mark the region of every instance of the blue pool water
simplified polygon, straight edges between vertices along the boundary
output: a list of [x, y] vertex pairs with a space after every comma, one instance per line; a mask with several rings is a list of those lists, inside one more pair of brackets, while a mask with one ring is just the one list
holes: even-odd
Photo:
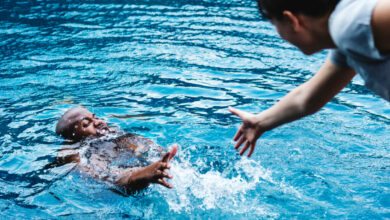
[[[238, 156], [232, 138], [241, 122], [227, 111], [227, 105], [256, 113], [268, 108], [289, 91], [311, 77], [326, 56], [326, 52], [307, 57], [279, 37], [271, 24], [261, 18], [253, 0], [182, 0], [178, 1], [134, 0], [95, 0], [87, 1], [65, 0], [2, 0], [0, 5], [0, 211], [2, 218], [19, 218], [30, 217], [43, 218], [66, 217], [73, 219], [86, 218], [225, 218], [347, 218], [390, 218], [390, 104], [377, 97], [363, 86], [362, 80], [357, 78], [317, 114], [266, 133], [259, 141], [254, 154], [250, 159]], [[167, 148], [175, 143], [181, 145], [176, 159], [172, 164], [172, 191], [154, 184], [142, 193], [127, 197], [112, 192], [108, 184], [84, 177], [67, 166], [44, 169], [54, 159], [62, 141], [54, 132], [56, 122], [67, 108], [82, 105], [105, 119], [112, 125], [144, 136]]]

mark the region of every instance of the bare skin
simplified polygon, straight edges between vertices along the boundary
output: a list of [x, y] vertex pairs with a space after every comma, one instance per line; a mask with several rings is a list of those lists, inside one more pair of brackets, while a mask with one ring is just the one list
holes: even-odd
[[371, 25], [372, 23], [373, 32], [376, 46], [380, 52], [384, 54], [389, 53], [390, 53], [390, 18], [390, 1], [388, 0], [379, 0], [373, 12]]
[[61, 118], [58, 122], [56, 128], [56, 133], [60, 135], [69, 140], [78, 141], [87, 137], [97, 137], [105, 135], [109, 133], [109, 128], [105, 122], [96, 117], [97, 116], [84, 108], [74, 108], [67, 111]]
[[169, 161], [176, 153], [177, 148], [175, 146], [172, 150], [165, 154], [161, 160], [146, 167], [142, 169], [134, 171], [129, 170], [124, 172], [117, 182], [116, 180], [115, 184], [121, 187], [127, 187], [132, 191], [136, 190], [140, 190], [147, 187], [150, 183], [154, 183], [162, 185], [168, 188], [172, 188], [172, 185], [166, 182], [165, 178], [170, 178], [168, 179], [174, 178], [166, 172], [166, 169], [170, 169]]
[[[308, 81], [293, 90], [272, 107], [256, 115], [230, 107], [229, 111], [241, 118], [242, 124], [234, 137], [235, 145], [235, 149], [242, 147], [239, 152], [241, 156], [249, 149], [248, 156], [251, 156], [254, 151], [257, 141], [263, 133], [286, 123], [299, 119], [308, 115], [313, 114], [319, 110], [345, 87], [353, 78], [356, 74], [354, 70], [350, 68], [341, 68], [334, 65], [330, 60], [326, 60], [318, 72]], [[294, 14], [289, 11], [283, 11], [284, 19], [280, 20], [271, 19], [271, 22], [275, 25], [280, 36], [299, 48], [304, 54], [312, 54], [324, 49], [337, 47], [333, 42], [329, 33], [328, 22], [329, 14], [319, 18], [315, 18], [301, 14]], [[372, 19], [372, 25], [375, 42], [377, 49], [383, 53], [390, 53], [390, 0], [379, 0], [373, 12]]]
[[313, 54], [323, 49], [328, 48], [335, 48], [336, 46], [330, 36], [328, 28], [328, 21], [330, 13], [323, 17], [315, 18], [307, 16], [303, 14], [294, 14], [289, 11], [284, 11], [283, 14], [286, 18], [284, 20], [270, 19], [271, 23], [276, 27], [277, 31], [281, 37], [292, 44], [300, 49], [304, 54], [309, 55]]
[[[171, 150], [164, 154], [162, 159], [145, 167], [135, 170], [131, 167], [125, 169], [119, 168], [110, 174], [113, 178], [102, 177], [97, 170], [104, 170], [109, 172], [108, 165], [104, 155], [95, 154], [90, 156], [90, 163], [87, 167], [80, 162], [80, 154], [72, 148], [64, 148], [59, 151], [58, 159], [61, 164], [70, 163], [75, 163], [81, 171], [93, 177], [108, 181], [117, 179], [112, 183], [129, 191], [137, 191], [145, 188], [151, 183], [159, 184], [168, 188], [173, 188], [166, 180], [173, 177], [166, 172], [170, 167], [169, 162], [175, 155], [177, 151], [177, 146], [173, 146]], [[77, 141], [88, 137], [94, 139], [109, 133], [110, 129], [104, 121], [96, 117], [96, 115], [83, 108], [77, 108], [65, 113], [58, 123], [56, 131], [63, 136], [67, 136], [69, 140]], [[128, 149], [138, 157], [142, 156], [140, 152], [144, 150], [145, 146], [154, 142], [137, 135], [131, 135], [132, 139], [128, 139], [119, 137], [117, 143], [117, 148]], [[65, 135], [71, 133], [71, 136]]]
[[345, 87], [352, 79], [355, 75], [355, 73], [352, 69], [340, 68], [336, 66], [328, 59], [315, 76], [305, 83], [293, 90], [272, 107], [256, 115], [251, 114], [231, 107], [229, 107], [230, 112], [236, 115], [242, 119], [243, 123], [233, 139], [237, 142], [234, 149], [239, 149], [244, 143], [244, 147], [240, 151], [240, 155], [242, 155], [249, 149], [248, 156], [251, 156], [255, 148], [257, 140], [263, 133], [283, 124], [293, 121], [316, 112], [320, 109]]

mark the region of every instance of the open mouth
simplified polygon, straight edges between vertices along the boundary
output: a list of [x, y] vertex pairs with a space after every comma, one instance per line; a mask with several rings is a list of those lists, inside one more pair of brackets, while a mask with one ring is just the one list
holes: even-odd
[[100, 137], [101, 136], [108, 134], [110, 131], [108, 126], [104, 124], [102, 124], [98, 126], [97, 129], [97, 133]]

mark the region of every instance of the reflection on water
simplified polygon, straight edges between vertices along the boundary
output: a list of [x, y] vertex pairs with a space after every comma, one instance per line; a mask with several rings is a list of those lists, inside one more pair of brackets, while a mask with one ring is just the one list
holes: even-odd
[[[213, 1], [208, 0], [158, 1], [150, 0], [124, 1], [96, 0], [84, 2], [72, 0], [53, 0], [33, 1], [3, 0], [0, 6], [0, 141], [0, 210], [3, 216], [14, 217], [37, 216], [41, 218], [63, 216], [74, 218], [88, 217], [175, 218], [190, 216], [205, 218], [214, 216], [264, 218], [304, 217], [379, 218], [390, 217], [390, 156], [388, 147], [389, 105], [364, 88], [361, 80], [357, 79], [319, 113], [303, 120], [286, 125], [267, 133], [262, 137], [254, 154], [250, 159], [239, 157], [233, 148], [232, 138], [239, 124], [239, 120], [227, 112], [227, 105], [253, 112], [258, 112], [270, 106], [290, 90], [306, 80], [319, 68], [327, 53], [306, 57], [293, 47], [280, 39], [270, 23], [261, 19], [254, 0]], [[112, 192], [106, 184], [71, 171], [71, 165], [45, 170], [46, 165], [53, 161], [62, 141], [54, 132], [55, 123], [65, 110], [76, 105], [82, 105], [124, 130], [142, 135], [165, 147], [177, 142], [181, 147], [172, 168], [174, 189], [168, 190], [159, 186], [153, 186], [138, 195], [124, 197]]]

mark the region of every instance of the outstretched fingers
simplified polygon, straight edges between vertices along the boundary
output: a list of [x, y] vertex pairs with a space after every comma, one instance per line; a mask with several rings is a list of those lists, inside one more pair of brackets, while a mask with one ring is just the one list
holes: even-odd
[[171, 152], [169, 150], [168, 152], [164, 154], [163, 159], [162, 157], [161, 162], [163, 162], [167, 163], [169, 160]]
[[171, 160], [175, 155], [177, 152], [177, 145], [174, 145], [171, 150], [164, 154], [163, 159], [162, 157], [161, 162], [167, 162]]
[[[236, 115], [242, 119], [241, 115], [240, 110], [230, 107], [228, 107], [229, 111], [234, 114]], [[242, 125], [235, 135], [233, 139], [235, 141], [236, 141], [241, 137], [243, 133], [243, 131], [242, 127], [243, 129]]]
[[158, 170], [156, 174], [156, 178], [158, 179], [163, 178], [167, 178], [172, 179], [173, 177], [169, 174], [166, 172], [159, 170]]
[[245, 151], [249, 148], [250, 144], [250, 143], [251, 142], [247, 141], [244, 146], [240, 151], [239, 154], [242, 155], [243, 155]]
[[242, 126], [237, 132], [234, 137], [233, 140], [236, 141], [242, 136], [243, 132], [242, 131]]
[[248, 153], [248, 157], [250, 157], [254, 151], [256, 144], [256, 142], [252, 143], [254, 144], [250, 144], [250, 149]]
[[241, 118], [242, 118], [243, 111], [239, 110], [240, 109], [236, 109], [234, 108], [229, 106], [228, 109], [230, 112]]
[[170, 169], [170, 165], [166, 162], [159, 162], [157, 169], [162, 171], [166, 169]]
[[157, 183], [164, 186], [168, 188], [172, 188], [172, 185], [168, 184], [170, 183], [167, 183], [165, 179], [161, 178], [162, 179], [158, 179], [157, 182]]
[[235, 135], [233, 139], [233, 140], [237, 142], [234, 147], [235, 149], [239, 149], [244, 143], [244, 145], [239, 152], [240, 155], [243, 155], [248, 149], [249, 147], [248, 157], [250, 157], [253, 153], [255, 148], [256, 142], [259, 137], [263, 132], [257, 123], [255, 119], [255, 115], [252, 114], [241, 110], [230, 107], [229, 106], [229, 111], [242, 119], [242, 124], [241, 126]]
[[177, 152], [177, 148], [178, 148], [176, 144], [175, 143], [170, 151], [169, 150], [170, 154], [168, 160], [170, 160], [175, 156]]
[[171, 186], [165, 179], [166, 178], [171, 179], [174, 177], [166, 172], [165, 171], [166, 169], [170, 169], [171, 168], [169, 164], [168, 163], [175, 155], [177, 151], [177, 145], [174, 145], [171, 150], [166, 153], [158, 163], [157, 170], [154, 177], [156, 179], [152, 182], [154, 182], [168, 188], [172, 188], [172, 184]]
[[[172, 188], [167, 186], [170, 184], [166, 185], [167, 184], [162, 184], [163, 183], [166, 183], [165, 178], [172, 179], [173, 177], [173, 176], [166, 172], [165, 171], [165, 170], [170, 168], [170, 166], [169, 164], [164, 162], [160, 162], [157, 170], [155, 175], [156, 181], [156, 183], [158, 183], [163, 185], [169, 188]], [[161, 181], [161, 180], [165, 180], [162, 182]]]
[[245, 142], [246, 138], [245, 137], [241, 137], [241, 138], [236, 144], [234, 147], [236, 149], [237, 149]]

